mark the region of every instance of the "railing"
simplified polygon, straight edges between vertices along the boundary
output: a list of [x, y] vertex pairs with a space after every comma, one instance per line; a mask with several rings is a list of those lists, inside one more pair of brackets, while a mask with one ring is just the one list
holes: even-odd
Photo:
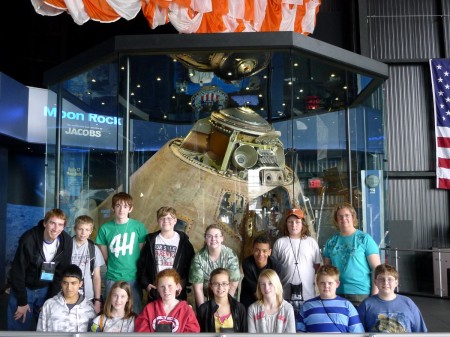
[[[53, 337], [92, 337], [93, 333], [60, 333], [54, 332], [50, 333], [38, 332], [0, 332], [0, 336], [11, 337], [17, 336], [18, 337], [30, 337], [49, 336], [49, 334]], [[428, 337], [449, 337], [450, 333], [412, 333], [406, 334], [395, 334], [395, 337], [416, 337], [421, 335], [425, 335]], [[111, 337], [125, 337], [148, 336], [154, 337], [155, 333], [106, 333], [106, 336]], [[180, 336], [199, 337], [226, 337], [230, 335], [219, 333], [215, 334], [209, 333], [181, 333]], [[385, 334], [378, 333], [380, 334], [368, 333], [363, 334], [353, 333], [342, 333], [338, 335], [341, 337], [384, 337]], [[240, 333], [232, 333], [232, 337], [248, 337], [256, 334]], [[264, 333], [264, 337], [277, 337], [291, 335], [289, 334], [280, 334]], [[158, 337], [173, 337], [174, 333], [157, 333]], [[329, 337], [331, 334], [321, 333], [314, 333], [314, 337]]]
[[381, 248], [382, 260], [396, 267], [399, 274], [399, 284], [397, 292], [438, 297], [447, 297], [450, 295], [449, 291], [450, 285], [450, 248], [414, 249]]

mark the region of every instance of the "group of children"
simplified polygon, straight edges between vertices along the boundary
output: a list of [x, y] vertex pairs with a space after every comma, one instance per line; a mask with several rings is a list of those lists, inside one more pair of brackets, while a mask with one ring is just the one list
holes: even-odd
[[[205, 247], [196, 254], [186, 234], [174, 229], [177, 220], [175, 210], [165, 206], [158, 210], [157, 218], [160, 230], [149, 235], [142, 223], [129, 217], [134, 205], [131, 196], [122, 192], [112, 196], [114, 219], [100, 226], [95, 243], [89, 240], [94, 228], [93, 219], [86, 215], [76, 218], [71, 263], [62, 271], [61, 292], [49, 298], [42, 306], [37, 324], [37, 331], [84, 332], [221, 332], [227, 331], [261, 333], [327, 332], [428, 332], [418, 307], [408, 298], [394, 293], [398, 283], [398, 273], [391, 265], [379, 265], [374, 272], [374, 280], [379, 292], [363, 301], [357, 308], [348, 300], [335, 294], [339, 284], [339, 269], [330, 265], [320, 266], [320, 254], [316, 240], [308, 240], [307, 226], [302, 226], [303, 214], [299, 209], [291, 210], [287, 218], [288, 236], [278, 239], [275, 245], [276, 254], [270, 259], [271, 249], [267, 241], [257, 239], [254, 243], [254, 260], [243, 263], [245, 294], [240, 295], [246, 305], [237, 300], [237, 288], [240, 277], [238, 259], [229, 247], [222, 245], [223, 235], [220, 227], [210, 224], [205, 233]], [[190, 282], [193, 286], [196, 304], [195, 311], [187, 302], [186, 286]], [[107, 296], [103, 304], [100, 267], [106, 263], [107, 267], [105, 292]], [[44, 219], [44, 249], [48, 244], [45, 233], [51, 234], [51, 221]], [[13, 303], [11, 313], [18, 307], [13, 320], [18, 320], [24, 308]], [[304, 249], [307, 244], [308, 261], [304, 261], [299, 249]], [[147, 305], [142, 309], [143, 288], [148, 294]], [[314, 298], [314, 281], [320, 294]], [[249, 267], [253, 276], [245, 273]]]
[[413, 332], [427, 332], [426, 326], [418, 307], [407, 297], [394, 293], [398, 283], [398, 274], [395, 268], [384, 263], [376, 268], [374, 277], [379, 292], [365, 300], [356, 308], [346, 299], [335, 294], [339, 283], [339, 271], [335, 266], [322, 265], [315, 276], [319, 295], [304, 302], [301, 307], [298, 316], [294, 316], [293, 306], [282, 297], [282, 285], [277, 273], [271, 269], [264, 269], [258, 279], [256, 294], [257, 300], [247, 308], [229, 294], [230, 274], [226, 268], [216, 268], [211, 274], [209, 286], [211, 293], [210, 299], [199, 306], [195, 312], [187, 301], [176, 299], [182, 289], [180, 276], [175, 269], [166, 269], [158, 273], [156, 280], [156, 288], [159, 295], [157, 299], [147, 304], [138, 316], [133, 311], [133, 296], [129, 283], [124, 281], [116, 282], [111, 288], [101, 314], [97, 315], [91, 302], [79, 294], [79, 290], [83, 285], [82, 274], [79, 266], [71, 265], [64, 271], [61, 293], [45, 302], [39, 317], [37, 331], [79, 331], [106, 332], [228, 332], [273, 333], [317, 332], [322, 333], [353, 333], [376, 332], [402, 333]]

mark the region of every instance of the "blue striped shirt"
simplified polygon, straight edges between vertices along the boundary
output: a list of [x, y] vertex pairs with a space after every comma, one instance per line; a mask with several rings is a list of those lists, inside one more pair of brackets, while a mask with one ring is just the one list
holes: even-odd
[[297, 331], [304, 332], [337, 333], [361, 333], [365, 332], [357, 311], [351, 302], [339, 296], [333, 299], [321, 299], [319, 296], [304, 302], [297, 318]]

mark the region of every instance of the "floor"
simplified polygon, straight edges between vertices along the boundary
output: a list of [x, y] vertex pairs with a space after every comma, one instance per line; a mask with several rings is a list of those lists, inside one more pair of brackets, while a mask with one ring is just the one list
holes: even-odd
[[[417, 304], [421, 311], [428, 328], [428, 331], [433, 333], [442, 332], [450, 332], [450, 298], [436, 298], [430, 297], [408, 296]], [[6, 312], [8, 297], [6, 293], [0, 293], [0, 331], [6, 331]]]
[[416, 304], [420, 309], [423, 316], [429, 332], [450, 332], [450, 298], [447, 297], [445, 298], [421, 297], [419, 296], [409, 296]]

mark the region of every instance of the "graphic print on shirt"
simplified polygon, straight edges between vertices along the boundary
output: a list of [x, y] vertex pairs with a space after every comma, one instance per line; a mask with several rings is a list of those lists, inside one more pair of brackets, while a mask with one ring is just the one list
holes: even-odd
[[115, 235], [111, 242], [109, 246], [111, 253], [115, 253], [114, 254], [117, 259], [120, 255], [125, 256], [128, 250], [128, 255], [132, 255], [133, 254], [133, 250], [136, 233], [134, 232], [132, 233], [131, 234], [129, 242], [128, 239], [128, 234], [130, 233], [119, 234]]
[[337, 236], [331, 239], [330, 243], [331, 253], [334, 257], [340, 258], [342, 262], [343, 267], [343, 271], [346, 271], [349, 262], [356, 254], [356, 250], [363, 245], [364, 237], [356, 234], [349, 237], [343, 237]]
[[177, 248], [176, 246], [167, 245], [163, 244], [155, 244], [155, 254], [158, 271], [158, 272], [165, 269], [171, 268], [174, 264]]
[[177, 332], [179, 329], [180, 324], [177, 318], [168, 316], [160, 316], [162, 315], [155, 317], [155, 318], [152, 323], [152, 325], [155, 332], [157, 324], [167, 324], [172, 326], [172, 332]]
[[403, 333], [407, 332], [405, 321], [407, 320], [405, 316], [401, 311], [397, 313], [379, 313], [377, 321], [372, 329], [373, 331], [391, 333]]
[[90, 258], [89, 253], [90, 252], [85, 249], [79, 250], [77, 249], [73, 251], [72, 256], [72, 263], [78, 265], [82, 272], [84, 277], [86, 266]]

